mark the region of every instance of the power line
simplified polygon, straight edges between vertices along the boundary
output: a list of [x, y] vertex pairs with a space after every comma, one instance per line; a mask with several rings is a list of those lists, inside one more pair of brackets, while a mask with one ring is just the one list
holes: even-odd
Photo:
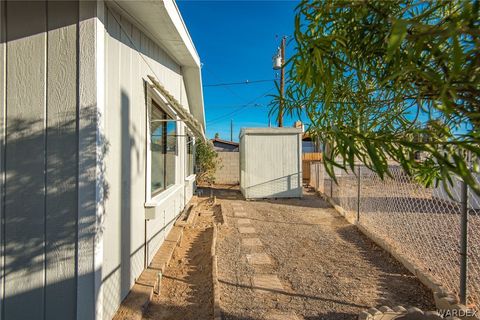
[[[209, 104], [205, 106], [211, 108], [239, 108], [245, 106], [245, 104], [226, 105], [217, 105], [219, 104], [213, 105]], [[253, 103], [248, 106], [255, 107], [264, 107], [265, 105], [266, 104], [258, 103]]]
[[[229, 86], [224, 86], [223, 88], [227, 91], [231, 93], [233, 95], [241, 99], [243, 99], [243, 97], [236, 92], [232, 90]], [[208, 66], [204, 65], [203, 70], [207, 71], [209, 73], [220, 82], [219, 78], [213, 71], [212, 72]]]
[[267, 79], [263, 80], [255, 80], [249, 81], [251, 80], [247, 80], [240, 82], [221, 83], [215, 84], [211, 84], [205, 85], [202, 87], [219, 87], [223, 86], [242, 85], [246, 85], [255, 83], [259, 83], [270, 82], [275, 81], [275, 79]]
[[227, 118], [244, 110], [248, 107], [255, 104], [256, 101], [266, 96], [272, 91], [277, 88], [275, 87], [270, 88], [270, 89], [259, 96], [255, 98], [251, 101], [243, 105], [240, 105], [237, 110], [232, 111], [226, 114], [220, 116], [209, 121], [207, 121], [207, 124], [211, 125]]

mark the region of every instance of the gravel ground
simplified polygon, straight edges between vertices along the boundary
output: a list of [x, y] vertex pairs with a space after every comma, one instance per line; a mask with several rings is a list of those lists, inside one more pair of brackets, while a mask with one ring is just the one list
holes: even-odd
[[[312, 193], [306, 192], [304, 199], [297, 199], [262, 201], [242, 201], [230, 196], [221, 197], [227, 192], [219, 193], [218, 198], [225, 204], [228, 226], [220, 229], [217, 247], [221, 293], [221, 303], [225, 319], [265, 319], [273, 311], [292, 313], [305, 319], [357, 319], [359, 311], [383, 305], [394, 306], [398, 305], [418, 307], [425, 310], [431, 310], [435, 308], [432, 295], [418, 280], [389, 255], [364, 236], [353, 226], [348, 223], [322, 200]], [[283, 290], [257, 291], [253, 286], [254, 276], [261, 274], [276, 274], [283, 285]], [[231, 203], [240, 203], [256, 232], [255, 234], [239, 234]], [[246, 255], [255, 252], [267, 253], [272, 258], [272, 265], [251, 265], [247, 262]], [[242, 247], [242, 238], [259, 237], [263, 247]]]
[[[361, 183], [360, 222], [363, 227], [377, 236], [384, 240], [398, 252], [409, 257], [410, 261], [414, 262], [419, 269], [428, 274], [448, 290], [458, 294], [459, 290], [460, 266], [461, 257], [459, 252], [461, 237], [461, 203], [449, 201], [439, 197], [439, 191], [434, 188], [425, 188], [411, 181], [397, 170], [394, 174], [395, 180], [388, 179], [382, 182], [376, 175], [370, 174], [362, 178]], [[468, 220], [468, 305], [480, 311], [480, 209], [470, 209]], [[350, 217], [357, 217], [357, 177], [349, 175], [345, 177], [338, 177], [339, 186], [334, 184], [333, 191], [333, 201], [345, 210]], [[458, 188], [451, 191], [458, 196]], [[327, 186], [327, 196], [331, 194]]]

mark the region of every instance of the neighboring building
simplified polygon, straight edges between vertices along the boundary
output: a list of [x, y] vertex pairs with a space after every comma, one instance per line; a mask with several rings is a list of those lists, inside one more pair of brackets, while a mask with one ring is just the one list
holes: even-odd
[[314, 140], [308, 133], [303, 133], [302, 140], [302, 153], [317, 153], [321, 152], [319, 145], [319, 142]]
[[303, 133], [302, 140], [302, 153], [316, 153], [321, 152], [320, 144], [318, 140], [314, 139], [313, 140], [311, 136], [309, 133], [305, 132], [304, 124], [299, 120], [294, 123], [293, 127], [296, 128], [301, 129]]
[[303, 180], [310, 181], [310, 166], [312, 161], [321, 161], [322, 157], [320, 143], [318, 139], [312, 138], [308, 132], [305, 132], [303, 123], [299, 120], [294, 123], [293, 127], [302, 130], [303, 134], [302, 135], [302, 170]]
[[218, 152], [238, 152], [239, 150], [239, 143], [238, 143], [231, 141], [224, 140], [218, 138], [210, 139], [214, 146], [214, 150]]
[[125, 1], [0, 1], [0, 102], [1, 132], [0, 136], [1, 248], [0, 318], [4, 320], [19, 319], [110, 319], [144, 268], [151, 260], [181, 211], [192, 196], [195, 177], [193, 173], [193, 142], [204, 135], [204, 112], [199, 58], [175, 3], [171, 0]]

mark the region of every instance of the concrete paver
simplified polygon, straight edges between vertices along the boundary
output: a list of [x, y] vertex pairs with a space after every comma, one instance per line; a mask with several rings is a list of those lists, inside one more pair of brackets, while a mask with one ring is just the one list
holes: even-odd
[[251, 220], [250, 219], [240, 218], [242, 219], [238, 219], [237, 222], [238, 225], [246, 225], [251, 224]]
[[234, 211], [234, 216], [238, 218], [242, 218], [247, 217], [247, 215], [245, 211]]
[[265, 320], [300, 320], [301, 318], [296, 315], [297, 314], [284, 312], [277, 311], [273, 311], [266, 314], [264, 317]]
[[284, 289], [282, 284], [277, 275], [271, 274], [258, 274], [253, 277], [253, 287], [255, 291], [262, 292], [268, 292], [283, 291]]
[[272, 260], [270, 256], [268, 254], [264, 253], [251, 253], [253, 254], [248, 254], [246, 255], [247, 259], [248, 262], [253, 265], [261, 265], [272, 264]]
[[261, 246], [263, 245], [260, 239], [258, 238], [246, 238], [242, 239], [242, 244], [245, 246]]
[[256, 232], [255, 228], [251, 227], [239, 227], [238, 229], [240, 233], [245, 234], [249, 234], [256, 233]]

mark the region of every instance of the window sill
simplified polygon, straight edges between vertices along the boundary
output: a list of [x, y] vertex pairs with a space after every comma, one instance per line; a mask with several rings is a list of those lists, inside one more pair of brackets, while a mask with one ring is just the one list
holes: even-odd
[[169, 197], [170, 196], [179, 190], [180, 190], [184, 187], [181, 185], [173, 185], [164, 191], [156, 195], [152, 198], [149, 200], [145, 202], [144, 207], [147, 208], [153, 208], [161, 205], [166, 202]]
[[194, 181], [196, 178], [196, 174], [193, 174], [185, 178], [185, 181], [189, 181], [187, 182]]

